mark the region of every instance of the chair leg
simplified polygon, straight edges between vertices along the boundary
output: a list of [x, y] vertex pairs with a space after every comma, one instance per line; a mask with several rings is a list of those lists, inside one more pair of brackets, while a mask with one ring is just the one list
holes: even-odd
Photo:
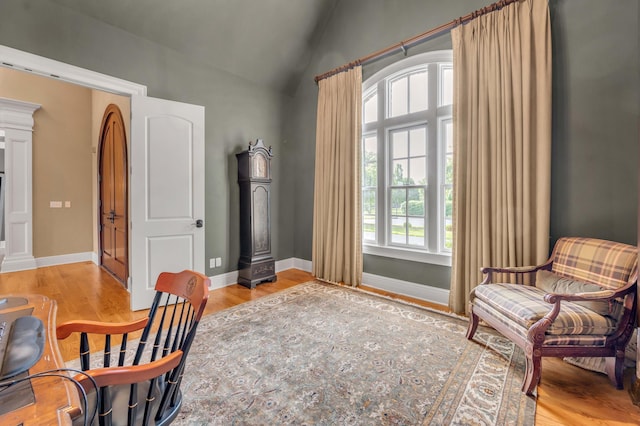
[[[531, 350], [532, 354], [526, 354], [526, 367], [525, 376], [523, 382], [522, 391], [528, 395], [533, 397], [533, 392], [536, 388], [540, 381], [541, 377], [541, 356], [537, 356], [532, 353], [535, 352]], [[525, 351], [525, 353], [529, 351]]]
[[623, 377], [624, 367], [625, 353], [624, 349], [617, 349], [615, 357], [609, 357], [605, 358], [605, 370], [610, 380], [615, 387], [619, 390], [623, 390]]
[[469, 317], [469, 322], [466, 336], [468, 340], [472, 339], [477, 329], [479, 322], [479, 317], [471, 311]]

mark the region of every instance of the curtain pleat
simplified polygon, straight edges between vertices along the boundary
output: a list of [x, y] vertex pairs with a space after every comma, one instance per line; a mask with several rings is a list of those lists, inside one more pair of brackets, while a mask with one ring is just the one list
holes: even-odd
[[333, 282], [342, 282], [348, 285], [356, 286], [360, 284], [362, 279], [361, 206], [361, 127], [362, 77], [361, 66], [319, 81], [317, 117], [316, 143], [312, 263], [312, 274], [318, 278]]
[[467, 312], [470, 291], [482, 280], [480, 268], [484, 266], [524, 266], [542, 263], [548, 257], [549, 239], [551, 128], [551, 39], [548, 0], [524, 0], [487, 14], [452, 30], [454, 58], [454, 198], [452, 278], [449, 305], [454, 312]]

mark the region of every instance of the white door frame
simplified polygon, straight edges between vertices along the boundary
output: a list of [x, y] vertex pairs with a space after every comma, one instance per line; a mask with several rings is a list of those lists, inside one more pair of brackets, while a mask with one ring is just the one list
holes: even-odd
[[[137, 95], [146, 96], [147, 92], [146, 86], [71, 65], [5, 46], [0, 45], [0, 66], [23, 71], [80, 85], [86, 87], [126, 96]], [[31, 253], [31, 261], [15, 264], [11, 270], [32, 269], [36, 268], [36, 263]], [[26, 246], [32, 247], [32, 235], [28, 232]], [[11, 247], [11, 233], [7, 231], [7, 248]], [[31, 170], [31, 155], [28, 155], [28, 170]], [[29, 215], [31, 215], [31, 198], [29, 194]], [[11, 169], [7, 166], [7, 178], [10, 178]], [[29, 173], [28, 181], [31, 181], [31, 173]], [[32, 225], [30, 220], [28, 226]], [[3, 264], [3, 273], [5, 268]]]
[[0, 66], [23, 71], [76, 84], [83, 86], [121, 95], [136, 95], [147, 96], [147, 90], [146, 86], [64, 63], [26, 52], [0, 45]]

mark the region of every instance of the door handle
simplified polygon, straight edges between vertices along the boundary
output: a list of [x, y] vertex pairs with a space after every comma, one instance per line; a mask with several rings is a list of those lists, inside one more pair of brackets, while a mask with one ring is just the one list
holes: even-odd
[[198, 228], [202, 228], [203, 226], [203, 221], [202, 219], [198, 219], [194, 224], [191, 225], [195, 225]]
[[113, 224], [115, 219], [115, 211], [111, 210], [109, 213], [109, 215], [107, 219]]

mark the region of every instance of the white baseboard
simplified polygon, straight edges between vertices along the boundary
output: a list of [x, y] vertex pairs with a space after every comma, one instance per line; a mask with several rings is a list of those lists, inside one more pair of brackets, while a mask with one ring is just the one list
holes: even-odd
[[40, 257], [35, 259], [36, 263], [36, 267], [43, 267], [74, 263], [89, 261], [91, 261], [96, 264], [99, 264], [99, 262], [97, 254], [93, 252], [83, 252], [81, 253], [77, 253], [53, 256], [44, 257]]
[[[311, 262], [302, 259], [292, 258], [281, 260], [275, 262], [275, 267], [276, 273], [282, 271], [293, 268], [303, 270], [309, 272], [311, 271]], [[221, 288], [235, 284], [238, 282], [238, 277], [239, 273], [237, 270], [209, 277], [211, 281], [210, 289], [212, 290]]]
[[3, 255], [3, 258], [1, 266], [1, 272], [12, 272], [25, 270], [36, 269], [36, 261], [33, 256], [16, 257], [8, 258]]
[[293, 260], [293, 264], [292, 268], [298, 269], [302, 270], [306, 272], [311, 272], [312, 270], [312, 262], [307, 260], [296, 258], [292, 258]]
[[438, 304], [447, 306], [449, 302], [449, 290], [434, 287], [377, 275], [367, 273], [363, 273], [363, 284], [370, 287], [391, 292], [395, 294], [402, 295]]
[[238, 279], [239, 272], [237, 271], [233, 271], [217, 275], [211, 276], [209, 277], [211, 283], [209, 289], [212, 290], [221, 288], [232, 285], [237, 283]]
[[4, 259], [1, 272], [11, 272], [35, 269], [40, 267], [44, 267], [89, 261], [99, 265], [99, 259], [97, 254], [93, 252], [84, 252], [78, 253], [35, 258], [30, 256], [23, 259]]

